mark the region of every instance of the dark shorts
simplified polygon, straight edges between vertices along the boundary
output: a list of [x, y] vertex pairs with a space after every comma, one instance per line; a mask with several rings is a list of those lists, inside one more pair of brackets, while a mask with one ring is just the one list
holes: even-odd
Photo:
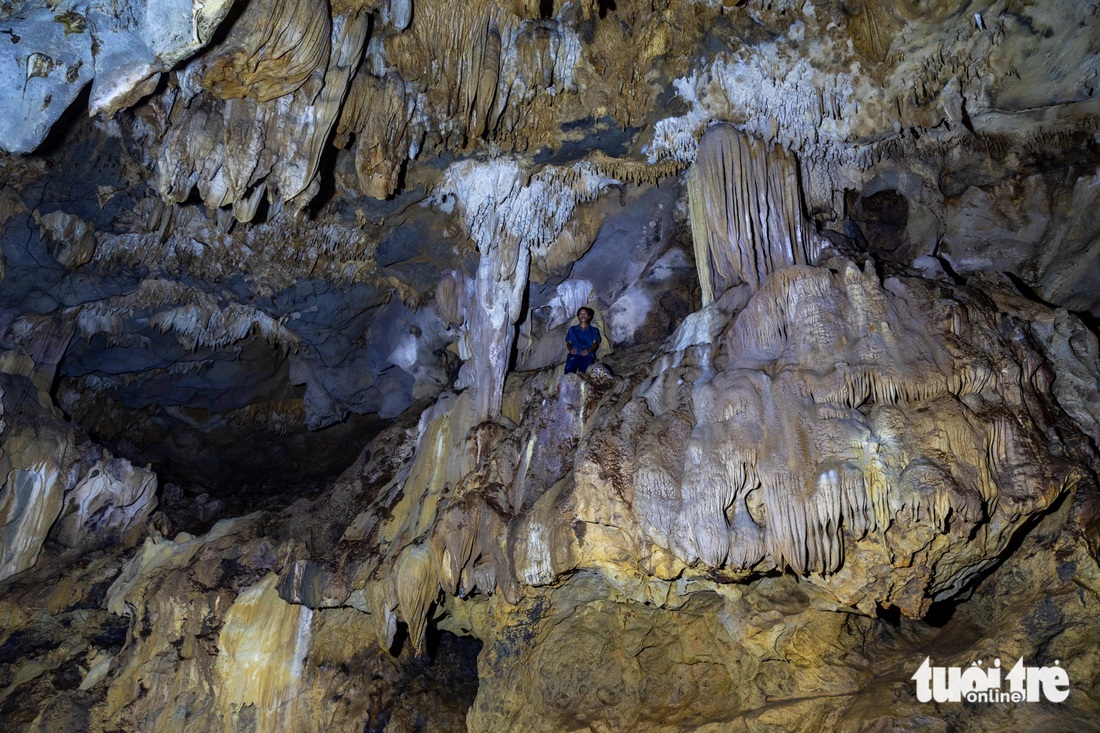
[[585, 356], [579, 353], [575, 355], [568, 354], [565, 364], [565, 374], [576, 372], [585, 372], [595, 361], [595, 356], [591, 354]]

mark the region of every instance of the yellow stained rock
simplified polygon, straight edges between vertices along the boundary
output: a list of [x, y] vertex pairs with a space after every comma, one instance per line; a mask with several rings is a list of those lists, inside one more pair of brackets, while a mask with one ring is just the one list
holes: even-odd
[[218, 654], [216, 667], [219, 683], [216, 688], [217, 702], [228, 730], [235, 728], [230, 722], [244, 707], [255, 706], [256, 719], [261, 730], [284, 730], [284, 722], [295, 717], [295, 704], [303, 684], [303, 663], [310, 649], [312, 611], [306, 607], [285, 603], [277, 593], [277, 575], [269, 574], [256, 584], [241, 592], [227, 613], [218, 638]]
[[234, 25], [229, 37], [208, 60], [201, 83], [222, 100], [248, 96], [262, 103], [292, 93], [327, 62], [330, 50], [331, 18], [325, 4], [309, 0], [275, 0], [271, 3], [250, 3], [242, 16]]

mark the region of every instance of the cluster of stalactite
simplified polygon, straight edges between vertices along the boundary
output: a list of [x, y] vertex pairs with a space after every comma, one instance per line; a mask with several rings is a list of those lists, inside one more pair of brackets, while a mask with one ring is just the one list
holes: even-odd
[[748, 137], [731, 126], [722, 124], [711, 127], [700, 141], [697, 159], [688, 178], [689, 200], [696, 259], [705, 305], [712, 302], [730, 287], [743, 282], [757, 288], [772, 273], [795, 264], [814, 264], [822, 248], [822, 241], [804, 215], [803, 210], [797, 158], [783, 149]]
[[408, 623], [414, 642], [422, 638], [426, 614], [441, 594], [501, 593], [515, 601], [527, 586], [547, 585], [579, 569], [599, 570], [648, 601], [655, 587], [625, 578], [723, 577], [732, 580], [778, 569], [809, 577], [846, 602], [872, 612], [876, 603], [894, 605], [910, 616], [922, 616], [932, 601], [951, 597], [973, 581], [1025, 526], [1088, 475], [1089, 451], [1078, 437], [1055, 438], [1056, 416], [1027, 408], [1051, 400], [1048, 359], [1060, 366], [1066, 355], [1036, 351], [1037, 344], [1005, 335], [983, 295], [914, 278], [880, 281], [873, 269], [834, 259], [821, 267], [793, 265], [771, 274], [713, 339], [676, 348], [654, 359], [646, 378], [602, 387], [548, 370], [517, 377], [500, 424], [483, 423], [471, 394], [448, 397], [422, 416], [411, 459], [377, 495], [377, 506], [354, 521], [344, 539], [370, 542], [382, 559], [364, 565], [352, 584], [374, 619], [381, 642], [390, 643], [400, 621]]

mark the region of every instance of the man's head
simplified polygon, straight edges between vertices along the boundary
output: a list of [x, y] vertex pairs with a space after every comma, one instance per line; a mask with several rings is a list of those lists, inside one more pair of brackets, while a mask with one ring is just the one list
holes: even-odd
[[594, 310], [587, 307], [580, 307], [577, 312], [577, 318], [582, 323], [589, 323], [594, 316]]

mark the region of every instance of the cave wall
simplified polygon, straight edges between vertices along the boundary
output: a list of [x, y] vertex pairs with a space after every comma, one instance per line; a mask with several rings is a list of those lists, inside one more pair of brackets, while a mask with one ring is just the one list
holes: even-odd
[[[1100, 381], [1098, 254], [1100, 13], [1094, 3], [749, 0], [745, 2], [424, 0], [34, 2], [0, 2], [0, 506], [0, 715], [15, 730], [299, 730], [652, 731], [1089, 729], [1097, 716]], [[919, 699], [915, 673], [926, 658], [939, 667], [1046, 666], [1066, 672], [1066, 699], [991, 705]], [[598, 364], [582, 376], [562, 374], [563, 340], [579, 306], [593, 307], [604, 340]]]

